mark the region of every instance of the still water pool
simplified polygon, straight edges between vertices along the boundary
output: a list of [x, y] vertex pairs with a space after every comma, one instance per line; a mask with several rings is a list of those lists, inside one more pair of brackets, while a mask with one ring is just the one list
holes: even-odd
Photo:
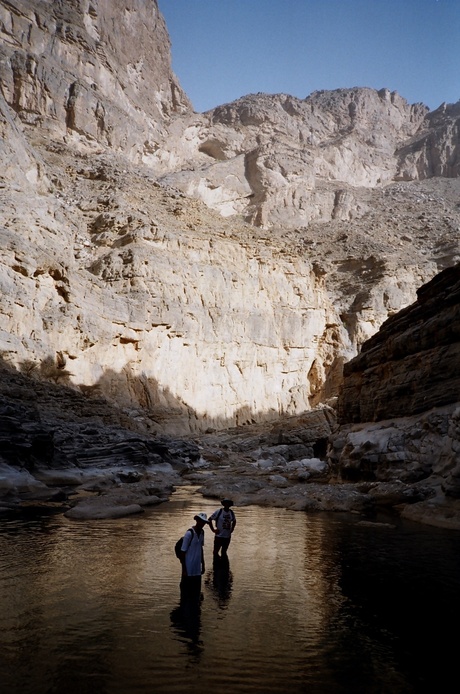
[[457, 673], [460, 590], [460, 533], [398, 522], [396, 527], [361, 525], [359, 517], [336, 514], [313, 514], [257, 507], [235, 508], [238, 523], [229, 551], [229, 566], [212, 566], [212, 534], [207, 530], [205, 544], [206, 569], [202, 586], [203, 599], [197, 607], [179, 604], [180, 565], [173, 552], [174, 541], [193, 523], [193, 514], [204, 510], [208, 515], [220, 504], [202, 498], [190, 489], [180, 489], [169, 502], [138, 516], [118, 520], [75, 522], [58, 515], [37, 515], [0, 521], [0, 694], [132, 694], [203, 693], [224, 689], [231, 693], [389, 694], [452, 691], [451, 680]]

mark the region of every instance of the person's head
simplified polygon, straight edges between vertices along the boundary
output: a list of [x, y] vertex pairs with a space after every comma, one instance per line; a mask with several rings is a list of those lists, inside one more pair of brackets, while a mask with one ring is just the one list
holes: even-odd
[[199, 528], [203, 528], [205, 524], [209, 524], [206, 513], [200, 513], [194, 516], [194, 520], [196, 521], [196, 524]]
[[232, 506], [233, 506], [233, 502], [231, 499], [225, 498], [226, 499], [222, 499], [221, 503], [226, 511], [227, 510]]

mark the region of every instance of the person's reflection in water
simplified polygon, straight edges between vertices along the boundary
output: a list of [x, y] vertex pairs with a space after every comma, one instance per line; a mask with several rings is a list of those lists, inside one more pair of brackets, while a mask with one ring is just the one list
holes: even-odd
[[212, 593], [216, 600], [219, 608], [225, 609], [230, 599], [232, 590], [233, 576], [230, 567], [228, 556], [224, 555], [225, 556], [215, 556], [213, 560], [213, 569], [206, 579], [205, 583], [212, 589]]
[[201, 603], [203, 599], [200, 585], [198, 589], [188, 589], [181, 588], [180, 604], [170, 612], [171, 624], [180, 641], [185, 642], [190, 654], [195, 660], [199, 659], [204, 649], [203, 641], [200, 639], [201, 627]]
[[183, 537], [180, 552], [182, 571], [180, 585], [181, 597], [179, 605], [170, 615], [172, 624], [176, 632], [187, 644], [192, 655], [199, 658], [203, 649], [203, 643], [200, 639], [201, 621], [201, 601], [203, 597], [201, 590], [201, 577], [205, 570], [204, 547], [204, 525], [208, 524], [207, 515], [203, 512], [194, 516], [195, 526], [187, 531]]

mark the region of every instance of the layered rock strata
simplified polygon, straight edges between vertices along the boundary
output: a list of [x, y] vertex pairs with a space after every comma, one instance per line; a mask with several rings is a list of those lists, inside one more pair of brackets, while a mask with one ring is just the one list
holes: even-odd
[[445, 270], [418, 291], [417, 301], [386, 322], [375, 336], [364, 344], [360, 354], [345, 366], [343, 384], [337, 406], [340, 428], [334, 433], [330, 458], [345, 480], [377, 480], [382, 482], [415, 484], [417, 488], [432, 489], [425, 503], [403, 508], [403, 515], [429, 523], [438, 514], [438, 523], [448, 527], [455, 523], [460, 507], [460, 264]]
[[[191, 441], [151, 436], [142, 423], [131, 418], [102, 398], [87, 398], [77, 391], [66, 386], [42, 381], [23, 374], [0, 362], [0, 514], [14, 513], [30, 506], [59, 510], [74, 518], [99, 518], [129, 515], [167, 500], [176, 485], [181, 483], [180, 474], [201, 457], [198, 446]], [[83, 507], [73, 510], [81, 502]]]
[[363, 344], [359, 355], [344, 366], [344, 382], [338, 402], [338, 415], [340, 423], [374, 421], [403, 416], [409, 416], [460, 401], [460, 264], [443, 271], [431, 281], [417, 290], [417, 301], [386, 321], [375, 335]]

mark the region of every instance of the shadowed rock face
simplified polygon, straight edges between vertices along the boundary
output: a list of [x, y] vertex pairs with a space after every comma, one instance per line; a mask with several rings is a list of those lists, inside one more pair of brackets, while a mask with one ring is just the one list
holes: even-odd
[[460, 399], [460, 264], [445, 270], [417, 291], [417, 301], [386, 321], [375, 335], [363, 344], [360, 354], [344, 366], [344, 381], [338, 401], [338, 418], [341, 423], [374, 421], [418, 414], [432, 408], [457, 403]]
[[460, 505], [460, 264], [445, 270], [418, 290], [416, 302], [385, 322], [376, 335], [363, 344], [361, 353], [344, 367], [344, 382], [338, 399], [337, 410], [340, 426], [331, 441], [330, 459], [340, 472], [343, 479], [354, 480], [368, 479], [386, 484], [407, 483], [419, 490], [431, 490], [423, 502], [401, 506], [403, 515], [414, 520], [458, 528]]

